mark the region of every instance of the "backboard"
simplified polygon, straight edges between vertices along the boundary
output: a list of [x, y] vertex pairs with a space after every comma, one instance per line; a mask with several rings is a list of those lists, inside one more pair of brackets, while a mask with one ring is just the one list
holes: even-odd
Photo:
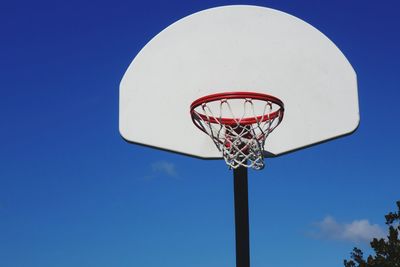
[[120, 116], [119, 127], [122, 137], [130, 142], [203, 158], [219, 158], [223, 157], [208, 136], [194, 126], [190, 114], [190, 106], [193, 101], [204, 96], [228, 91], [253, 92], [271, 95], [281, 99], [285, 106], [285, 115], [281, 123], [267, 139], [264, 149], [268, 155], [279, 155], [351, 133], [359, 126], [359, 115], [356, 73], [344, 55], [326, 36], [304, 21], [283, 12], [263, 7], [242, 5], [212, 8], [190, 15], [172, 24], [157, 35], [136, 55], [125, 74], [120, 85]]

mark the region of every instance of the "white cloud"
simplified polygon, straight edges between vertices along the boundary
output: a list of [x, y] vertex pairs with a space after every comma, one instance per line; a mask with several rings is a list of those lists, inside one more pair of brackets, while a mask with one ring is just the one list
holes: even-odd
[[327, 216], [321, 221], [315, 224], [317, 229], [314, 231], [313, 236], [320, 238], [324, 238], [328, 239], [349, 241], [358, 243], [363, 242], [370, 242], [374, 238], [384, 238], [385, 234], [381, 227], [376, 224], [372, 224], [367, 220], [355, 220], [350, 223], [338, 223], [332, 216]]
[[151, 168], [152, 166], [152, 171], [156, 173], [161, 173], [167, 175], [167, 176], [176, 178], [178, 176], [175, 165], [172, 163], [165, 161], [159, 161], [152, 163]]

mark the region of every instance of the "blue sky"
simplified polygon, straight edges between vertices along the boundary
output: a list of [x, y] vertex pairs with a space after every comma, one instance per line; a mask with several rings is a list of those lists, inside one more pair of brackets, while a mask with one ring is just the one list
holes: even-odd
[[123, 141], [118, 132], [118, 86], [123, 74], [135, 55], [154, 35], [179, 18], [207, 8], [230, 4], [253, 4], [278, 9], [296, 16], [315, 26], [337, 44], [352, 64], [358, 74], [361, 123], [357, 132], [351, 136], [269, 160], [264, 171], [250, 171], [249, 187], [252, 266], [305, 267], [339, 267], [355, 245], [367, 248], [365, 241], [372, 234], [383, 234], [385, 213], [394, 209], [396, 200], [400, 199], [399, 164], [400, 135], [398, 102], [400, 65], [399, 4], [394, 1], [215, 1], [129, 1], [89, 2], [22, 1], [3, 3], [0, 12], [0, 91], [1, 145], [0, 156], [0, 267], [126, 266], [167, 267], [234, 266], [235, 262], [232, 175], [222, 160], [206, 161], [129, 144]]

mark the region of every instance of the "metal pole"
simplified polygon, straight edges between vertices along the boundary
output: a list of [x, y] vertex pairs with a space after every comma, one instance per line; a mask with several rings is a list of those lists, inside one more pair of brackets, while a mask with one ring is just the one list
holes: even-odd
[[235, 221], [236, 243], [236, 267], [250, 267], [249, 235], [249, 223], [248, 200], [248, 175], [247, 168], [241, 166], [234, 170], [234, 191], [235, 213]]

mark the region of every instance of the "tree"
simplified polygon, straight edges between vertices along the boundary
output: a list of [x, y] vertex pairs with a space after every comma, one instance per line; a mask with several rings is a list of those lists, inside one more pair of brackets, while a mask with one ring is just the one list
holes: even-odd
[[347, 267], [400, 267], [400, 241], [399, 237], [400, 231], [400, 201], [396, 202], [398, 210], [396, 213], [391, 212], [385, 216], [386, 220], [386, 224], [388, 227], [388, 235], [386, 239], [381, 238], [381, 239], [374, 238], [370, 244], [376, 255], [371, 255], [365, 260], [362, 250], [355, 247], [352, 252], [350, 260], [344, 260], [344, 266]]

